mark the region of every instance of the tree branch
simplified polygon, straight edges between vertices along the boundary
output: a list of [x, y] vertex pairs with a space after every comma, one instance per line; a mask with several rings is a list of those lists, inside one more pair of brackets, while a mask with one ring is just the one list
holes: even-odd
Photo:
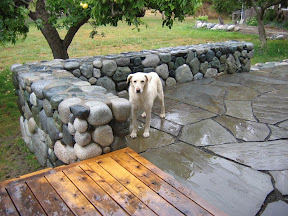
[[90, 14], [88, 15], [77, 23], [77, 24], [69, 28], [69, 29], [63, 41], [63, 45], [68, 48], [72, 41], [75, 35], [82, 25], [84, 25], [90, 18]]

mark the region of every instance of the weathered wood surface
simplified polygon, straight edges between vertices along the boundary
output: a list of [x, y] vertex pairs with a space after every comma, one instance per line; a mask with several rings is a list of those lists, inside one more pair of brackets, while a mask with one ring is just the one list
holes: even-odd
[[111, 153], [94, 158], [69, 165], [40, 171], [19, 178], [6, 181], [0, 183], [0, 215], [92, 215], [182, 215], [225, 215], [225, 214], [182, 185], [173, 178], [164, 172], [129, 148], [125, 148]]

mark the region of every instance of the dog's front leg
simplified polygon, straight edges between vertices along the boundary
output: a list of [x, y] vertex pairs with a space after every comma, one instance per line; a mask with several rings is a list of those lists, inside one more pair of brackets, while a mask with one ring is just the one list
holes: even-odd
[[132, 106], [132, 131], [130, 135], [131, 138], [136, 138], [137, 136], [137, 131], [138, 127], [137, 122], [137, 110], [135, 110]]
[[151, 110], [152, 109], [146, 111], [146, 119], [144, 131], [143, 136], [144, 137], [146, 138], [150, 136], [149, 132], [150, 128], [151, 114]]

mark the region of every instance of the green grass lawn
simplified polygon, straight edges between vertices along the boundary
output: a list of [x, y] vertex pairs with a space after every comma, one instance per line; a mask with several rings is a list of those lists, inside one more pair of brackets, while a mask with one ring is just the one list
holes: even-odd
[[[211, 42], [215, 42], [231, 40], [237, 40], [251, 42], [255, 44], [255, 56], [252, 60], [252, 63], [282, 60], [288, 58], [288, 41], [268, 41], [268, 47], [265, 52], [259, 51], [259, 41], [258, 36], [243, 34], [235, 32], [213, 31], [205, 29], [193, 29], [195, 21], [193, 18], [187, 18], [183, 23], [175, 22], [172, 29], [162, 28], [162, 21], [160, 16], [148, 15], [143, 19], [147, 26], [143, 25], [140, 31], [132, 30], [133, 26], [128, 26], [122, 23], [117, 27], [106, 26], [98, 29], [99, 35], [95, 36], [94, 39], [89, 38], [90, 31], [92, 30], [89, 24], [84, 25], [77, 34], [74, 39], [68, 50], [70, 58], [88, 56], [103, 55], [128, 51], [138, 51], [146, 49], [153, 49], [163, 47], [170, 47]], [[26, 40], [15, 45], [8, 45], [1, 47], [0, 58], [0, 127], [1, 131], [0, 136], [0, 181], [12, 177], [39, 169], [40, 167], [33, 155], [28, 152], [23, 142], [20, 138], [19, 120], [20, 114], [16, 102], [17, 98], [14, 94], [14, 88], [12, 84], [10, 68], [11, 64], [54, 59], [45, 39], [32, 22], [30, 25], [30, 31]], [[100, 36], [103, 31], [105, 37]], [[65, 31], [60, 32], [63, 36]], [[24, 165], [28, 169], [23, 169]]]

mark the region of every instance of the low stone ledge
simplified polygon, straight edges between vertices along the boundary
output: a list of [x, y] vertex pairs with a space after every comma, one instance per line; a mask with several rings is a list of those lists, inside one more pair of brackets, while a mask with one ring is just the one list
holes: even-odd
[[62, 60], [56, 59], [49, 61], [35, 62], [23, 64], [16, 64], [10, 67], [13, 73], [13, 81], [18, 97], [18, 104], [21, 114], [20, 123], [22, 136], [26, 144], [35, 155], [42, 166], [55, 166], [65, 163], [71, 163], [110, 152], [115, 140], [119, 137], [127, 135], [129, 131], [129, 120], [131, 107], [129, 101], [116, 95], [127, 95], [128, 84], [126, 82], [128, 75], [135, 72], [149, 72], [154, 71], [159, 74], [163, 84], [169, 86], [194, 80], [217, 76], [221, 74], [245, 72], [250, 71], [251, 59], [254, 54], [254, 47], [252, 43], [233, 41], [222, 42], [147, 50], [139, 52], [126, 52], [121, 54]]

